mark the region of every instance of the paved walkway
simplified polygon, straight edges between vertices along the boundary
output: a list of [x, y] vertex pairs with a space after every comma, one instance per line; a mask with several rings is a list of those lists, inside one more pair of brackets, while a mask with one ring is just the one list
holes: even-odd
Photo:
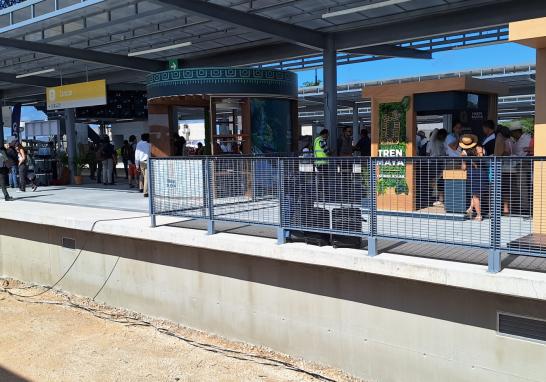
[[100, 208], [125, 211], [142, 212], [148, 212], [148, 199], [138, 192], [137, 188], [130, 189], [125, 179], [123, 179], [113, 186], [105, 186], [101, 184], [87, 182], [87, 183], [81, 186], [59, 186], [39, 187], [36, 192], [31, 192], [30, 189], [23, 193], [13, 189], [8, 189], [13, 199], [33, 202]]

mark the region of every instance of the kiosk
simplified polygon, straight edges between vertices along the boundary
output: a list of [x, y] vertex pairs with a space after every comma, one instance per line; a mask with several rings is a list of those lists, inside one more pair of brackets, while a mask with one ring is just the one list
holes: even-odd
[[[507, 93], [505, 86], [497, 82], [466, 77], [456, 77], [443, 79], [391, 84], [367, 87], [363, 91], [363, 97], [371, 98], [372, 110], [371, 138], [372, 142], [372, 156], [386, 158], [379, 163], [378, 176], [378, 208], [401, 211], [413, 211], [429, 207], [429, 198], [430, 190], [421, 186], [422, 182], [415, 181], [419, 174], [418, 164], [401, 158], [417, 156], [416, 138], [418, 118], [429, 116], [440, 116], [444, 127], [449, 131], [453, 120], [460, 120], [468, 131], [481, 137], [482, 133], [481, 128], [483, 121], [490, 119], [496, 121], [498, 96]], [[454, 179], [460, 182], [460, 174]]]
[[202, 120], [205, 126], [205, 135], [204, 150], [206, 154], [260, 154], [287, 153], [296, 150], [299, 136], [297, 117], [297, 77], [293, 72], [285, 71], [245, 68], [191, 68], [166, 71], [150, 74], [148, 78], [148, 115], [153, 157], [171, 156], [175, 153], [174, 136], [179, 128], [178, 122], [180, 118]]

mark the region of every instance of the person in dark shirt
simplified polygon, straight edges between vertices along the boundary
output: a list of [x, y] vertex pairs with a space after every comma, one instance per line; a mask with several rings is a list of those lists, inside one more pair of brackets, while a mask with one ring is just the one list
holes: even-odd
[[485, 136], [483, 141], [482, 146], [485, 152], [485, 156], [490, 156], [494, 155], [495, 151], [496, 140], [496, 136], [495, 132], [496, 128], [495, 122], [491, 120], [488, 120], [483, 122], [482, 129]]
[[105, 136], [100, 150], [100, 154], [102, 162], [102, 180], [104, 185], [109, 185], [113, 184], [113, 170], [114, 162], [116, 155], [114, 146], [110, 142], [109, 136]]
[[367, 157], [371, 156], [371, 141], [369, 137], [369, 134], [367, 129], [362, 129], [360, 133], [360, 138], [355, 147], [356, 151], [360, 152], [360, 156], [367, 156]]
[[125, 177], [127, 180], [129, 176], [128, 167], [129, 161], [131, 157], [131, 150], [132, 150], [128, 140], [124, 140], [123, 145], [121, 149], [121, 154], [125, 173]]

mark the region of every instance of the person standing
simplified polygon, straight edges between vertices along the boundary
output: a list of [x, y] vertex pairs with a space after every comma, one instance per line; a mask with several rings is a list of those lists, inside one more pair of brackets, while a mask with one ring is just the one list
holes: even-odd
[[8, 157], [5, 147], [0, 147], [0, 187], [4, 196], [4, 201], [8, 201], [12, 200], [7, 190], [7, 177], [10, 171], [9, 167], [9, 163], [10, 159]]
[[131, 147], [128, 140], [124, 140], [123, 145], [121, 149], [121, 153], [123, 165], [124, 166], [125, 178], [129, 180], [129, 172], [128, 168], [129, 162], [131, 155]]
[[138, 184], [138, 174], [137, 167], [135, 161], [135, 152], [137, 143], [134, 135], [129, 136], [129, 148], [130, 150], [128, 162], [128, 176], [129, 188], [134, 188], [135, 186], [134, 182], [136, 181]]
[[342, 135], [338, 138], [337, 143], [337, 155], [339, 156], [348, 157], [352, 156], [353, 151], [352, 138], [352, 129], [349, 127], [342, 127]]
[[463, 130], [462, 122], [458, 121], [454, 121], [452, 127], [452, 132], [447, 135], [445, 142], [445, 150], [448, 157], [460, 157], [462, 151], [459, 145], [459, 140]]
[[485, 136], [481, 146], [483, 147], [485, 157], [486, 156], [492, 156], [495, 154], [496, 138], [496, 126], [494, 121], [490, 120], [485, 120], [482, 125], [482, 130]]
[[[512, 187], [517, 190], [516, 195], [517, 193], [516, 207], [520, 208], [519, 212], [525, 215], [530, 215], [531, 211], [532, 189], [532, 180], [533, 166], [531, 161], [522, 159], [523, 160], [514, 160], [516, 168], [515, 175], [515, 183]], [[510, 127], [511, 133], [514, 140], [512, 155], [520, 157], [532, 156], [532, 145], [533, 137], [528, 133], [524, 132], [520, 121], [515, 121]]]
[[426, 167], [424, 172], [429, 174], [432, 190], [433, 190], [432, 195], [434, 199], [433, 206], [438, 207], [444, 207], [444, 188], [443, 171], [445, 167], [445, 159], [438, 159], [446, 156], [446, 147], [445, 142], [448, 135], [447, 130], [443, 129], [434, 129], [431, 134], [426, 149], [426, 155], [435, 159], [428, 160], [428, 170]]
[[330, 156], [330, 149], [328, 145], [329, 132], [326, 128], [320, 131], [319, 136], [315, 138], [313, 147], [316, 171], [319, 173], [318, 178], [318, 194], [319, 200], [324, 201], [328, 200], [328, 196], [330, 192], [329, 187], [329, 163], [328, 159]]
[[135, 163], [137, 167], [140, 171], [140, 183], [139, 181], [140, 190], [144, 195], [144, 197], [148, 197], [148, 176], [147, 172], [148, 166], [148, 160], [150, 156], [151, 148], [149, 142], [149, 133], [141, 134], [141, 141], [136, 145], [135, 156]]
[[9, 184], [11, 188], [16, 188], [18, 185], [18, 157], [17, 152], [15, 148], [15, 141], [9, 142], [9, 146], [6, 152], [8, 158], [9, 180]]
[[360, 152], [360, 156], [367, 157], [371, 156], [371, 140], [369, 136], [369, 133], [367, 129], [362, 129], [360, 132], [360, 138], [355, 147], [356, 151]]
[[28, 160], [26, 151], [22, 145], [22, 144], [18, 142], [15, 147], [17, 152], [18, 157], [18, 161], [19, 185], [20, 191], [26, 192], [26, 186], [28, 171]]
[[89, 165], [90, 173], [90, 179], [92, 180], [96, 180], [97, 166], [96, 153], [97, 149], [95, 144], [93, 143], [89, 143], [89, 149], [87, 155], [87, 161]]
[[529, 156], [531, 151], [530, 149], [532, 140], [532, 136], [528, 133], [523, 133], [523, 127], [519, 121], [517, 121], [512, 123], [510, 127], [511, 134], [515, 142], [513, 146], [513, 155], [522, 157]]
[[[469, 207], [466, 212], [467, 216], [472, 219], [475, 213], [474, 221], [480, 222], [483, 220], [482, 211], [482, 201], [489, 191], [489, 182], [488, 173], [486, 170], [486, 166], [481, 160], [468, 160], [463, 163], [463, 169], [467, 171], [467, 187], [469, 187], [471, 196]], [[466, 134], [461, 137], [460, 145], [462, 149], [462, 157], [484, 157], [484, 148], [478, 144], [478, 137], [472, 134]]]
[[103, 143], [100, 152], [101, 152], [102, 170], [102, 180], [104, 185], [113, 185], [113, 167], [115, 156], [115, 150], [113, 145], [111, 144], [108, 136], [103, 137]]

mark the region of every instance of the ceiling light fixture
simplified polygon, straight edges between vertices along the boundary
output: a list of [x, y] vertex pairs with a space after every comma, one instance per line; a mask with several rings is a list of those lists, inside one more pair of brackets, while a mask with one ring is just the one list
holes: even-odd
[[380, 8], [392, 5], [395, 5], [408, 2], [412, 0], [388, 0], [377, 3], [374, 3], [358, 7], [343, 10], [332, 12], [327, 13], [322, 15], [322, 18], [328, 18], [350, 14], [369, 10], [374, 9]]
[[16, 79], [23, 78], [38, 75], [54, 72], [56, 70], [53, 68], [49, 68], [51, 69], [47, 69], [34, 72], [27, 73], [16, 75]]
[[141, 51], [131, 52], [127, 55], [130, 57], [143, 55], [147, 54], [160, 52], [162, 51], [180, 48], [190, 46], [193, 44], [190, 42], [185, 42], [183, 43], [182, 43], [166, 46], [155, 48], [150, 49]]

